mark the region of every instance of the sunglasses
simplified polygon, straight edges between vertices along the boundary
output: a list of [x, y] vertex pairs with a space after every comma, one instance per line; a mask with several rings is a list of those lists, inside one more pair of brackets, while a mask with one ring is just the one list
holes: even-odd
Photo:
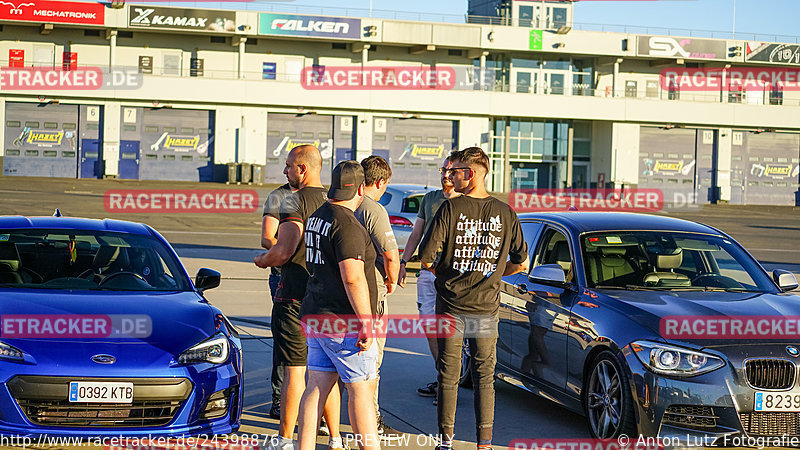
[[440, 168], [439, 171], [440, 174], [449, 175], [455, 173], [455, 171], [462, 170], [469, 170], [471, 171], [472, 169], [468, 167], [464, 168], [452, 168], [450, 169]]

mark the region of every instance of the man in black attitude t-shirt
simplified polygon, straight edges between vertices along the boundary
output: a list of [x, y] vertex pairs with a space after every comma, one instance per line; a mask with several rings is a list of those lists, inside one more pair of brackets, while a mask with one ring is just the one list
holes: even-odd
[[[327, 202], [311, 215], [305, 226], [306, 263], [311, 273], [302, 308], [303, 321], [308, 325], [308, 384], [301, 403], [298, 438], [299, 450], [312, 450], [316, 448], [316, 431], [325, 399], [331, 391], [338, 391], [337, 382], [339, 378], [345, 383], [349, 396], [348, 406], [350, 421], [362, 449], [379, 449], [374, 399], [377, 377], [378, 346], [374, 344], [372, 336], [373, 320], [377, 310], [377, 286], [375, 274], [376, 253], [370, 236], [353, 214], [364, 198], [364, 170], [357, 161], [344, 161], [334, 168]], [[332, 323], [342, 319], [357, 324], [357, 329], [329, 330], [324, 326], [317, 329], [311, 328], [312, 318], [315, 323], [324, 322]]]
[[[305, 380], [307, 349], [305, 338], [300, 322], [300, 307], [305, 294], [309, 274], [305, 262], [305, 243], [302, 238], [306, 221], [316, 209], [326, 201], [325, 190], [322, 186], [320, 178], [322, 162], [319, 150], [312, 145], [302, 145], [292, 149], [288, 154], [284, 171], [291, 188], [295, 190], [281, 203], [277, 240], [268, 251], [254, 258], [255, 265], [262, 268], [281, 266], [281, 276], [273, 301], [271, 323], [274, 342], [274, 350], [277, 354], [279, 363], [284, 366], [284, 378], [281, 391], [281, 403], [279, 436], [276, 442], [270, 442], [270, 447], [281, 450], [294, 450], [292, 438], [298, 414], [300, 398], [305, 387]], [[337, 389], [329, 397], [324, 411], [332, 439], [339, 438], [340, 396]]]
[[[473, 362], [473, 376], [478, 450], [491, 448], [494, 408], [494, 375], [496, 359], [497, 325], [501, 277], [527, 270], [527, 248], [518, 218], [508, 205], [488, 195], [485, 189], [485, 177], [489, 170], [489, 158], [480, 148], [471, 147], [451, 154], [452, 167], [446, 171], [456, 190], [463, 195], [445, 201], [434, 216], [433, 221], [420, 246], [420, 259], [423, 266], [435, 273], [436, 301], [436, 314], [445, 316], [455, 324], [456, 333], [449, 337], [439, 337], [437, 368], [439, 372], [438, 409], [439, 430], [443, 438], [439, 449], [451, 450], [454, 431], [458, 384], [461, 368], [463, 338], [467, 338]], [[434, 267], [433, 264], [440, 247], [442, 255]], [[465, 336], [465, 329], [471, 332]]]

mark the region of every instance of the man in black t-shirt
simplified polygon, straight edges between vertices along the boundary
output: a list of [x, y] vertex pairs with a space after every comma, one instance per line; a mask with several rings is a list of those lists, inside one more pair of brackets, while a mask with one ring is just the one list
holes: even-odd
[[[485, 189], [485, 177], [489, 170], [489, 158], [480, 148], [472, 147], [451, 153], [452, 167], [446, 171], [456, 190], [463, 195], [445, 201], [439, 209], [421, 244], [420, 257], [423, 266], [434, 272], [437, 295], [436, 314], [445, 316], [455, 324], [456, 333], [449, 337], [439, 337], [437, 367], [439, 372], [438, 409], [439, 430], [443, 438], [439, 449], [451, 450], [454, 431], [458, 384], [461, 368], [463, 339], [467, 338], [473, 363], [473, 379], [478, 445], [479, 450], [491, 448], [494, 408], [494, 376], [496, 359], [497, 321], [501, 277], [520, 272], [527, 269], [527, 248], [518, 218], [508, 205], [488, 195]], [[434, 266], [436, 255], [441, 247], [441, 256]], [[465, 329], [470, 331], [465, 337]]]
[[302, 307], [303, 321], [310, 325], [312, 321], [333, 323], [340, 319], [355, 324], [357, 329], [307, 328], [308, 356], [308, 384], [303, 396], [300, 409], [298, 441], [300, 450], [316, 449], [316, 431], [325, 399], [330, 391], [338, 391], [336, 385], [339, 378], [345, 383], [349, 396], [348, 406], [350, 421], [363, 449], [379, 449], [374, 396], [376, 385], [378, 348], [373, 342], [372, 334], [373, 319], [377, 310], [377, 285], [374, 273], [376, 253], [368, 232], [357, 220], [353, 214], [364, 198], [364, 170], [357, 161], [344, 161], [334, 168], [327, 202], [311, 215], [305, 226], [306, 262], [311, 274]]
[[[300, 307], [305, 294], [307, 281], [309, 276], [305, 262], [305, 244], [302, 238], [306, 221], [317, 208], [324, 203], [326, 190], [322, 187], [320, 176], [322, 162], [319, 150], [312, 145], [302, 145], [292, 149], [288, 154], [284, 171], [291, 188], [296, 190], [281, 203], [277, 240], [268, 251], [255, 257], [254, 261], [257, 266], [263, 268], [281, 266], [281, 276], [273, 301], [271, 324], [275, 350], [279, 363], [284, 366], [284, 378], [281, 391], [281, 403], [279, 437], [270, 447], [281, 450], [294, 450], [292, 439], [297, 418], [300, 399], [305, 386], [305, 379], [307, 350], [304, 333], [300, 324]], [[330, 429], [331, 438], [339, 438], [339, 421], [340, 399], [338, 390], [330, 395], [325, 410], [326, 420]]]
[[[288, 183], [270, 192], [264, 204], [263, 211], [261, 245], [265, 249], [269, 250], [277, 241], [276, 237], [279, 224], [280, 214], [280, 207], [284, 200], [294, 191]], [[272, 404], [269, 413], [272, 418], [280, 419], [280, 407], [281, 385], [283, 381], [283, 372], [284, 370], [277, 352], [273, 350], [273, 365], [271, 374]], [[280, 267], [270, 267], [269, 284], [271, 297], [274, 301], [275, 296], [280, 279]]]

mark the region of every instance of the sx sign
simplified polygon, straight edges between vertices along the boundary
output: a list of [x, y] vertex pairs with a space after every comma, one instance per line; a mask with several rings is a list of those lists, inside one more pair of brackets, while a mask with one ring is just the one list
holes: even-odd
[[683, 45], [690, 43], [692, 40], [685, 39], [680, 42], [673, 38], [669, 37], [650, 37], [649, 42], [649, 47], [650, 49], [649, 54], [652, 56], [657, 56], [672, 57], [679, 56], [686, 58], [690, 58], [690, 53], [683, 48]]

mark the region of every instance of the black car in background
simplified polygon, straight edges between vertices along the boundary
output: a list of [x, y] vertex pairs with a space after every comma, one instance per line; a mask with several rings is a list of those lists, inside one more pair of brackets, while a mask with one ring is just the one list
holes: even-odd
[[797, 379], [800, 345], [797, 335], [778, 337], [765, 333], [758, 337], [732, 336], [717, 338], [707, 334], [665, 337], [665, 319], [708, 320], [767, 316], [779, 319], [800, 315], [800, 297], [783, 292], [798, 287], [793, 273], [778, 270], [769, 275], [742, 246], [723, 232], [701, 224], [660, 216], [618, 213], [569, 212], [520, 214], [520, 218], [530, 253], [530, 272], [505, 277], [502, 282], [497, 377], [586, 415], [592, 437], [614, 438], [624, 434], [690, 439], [696, 436], [719, 442], [732, 437], [800, 435], [800, 387]]

